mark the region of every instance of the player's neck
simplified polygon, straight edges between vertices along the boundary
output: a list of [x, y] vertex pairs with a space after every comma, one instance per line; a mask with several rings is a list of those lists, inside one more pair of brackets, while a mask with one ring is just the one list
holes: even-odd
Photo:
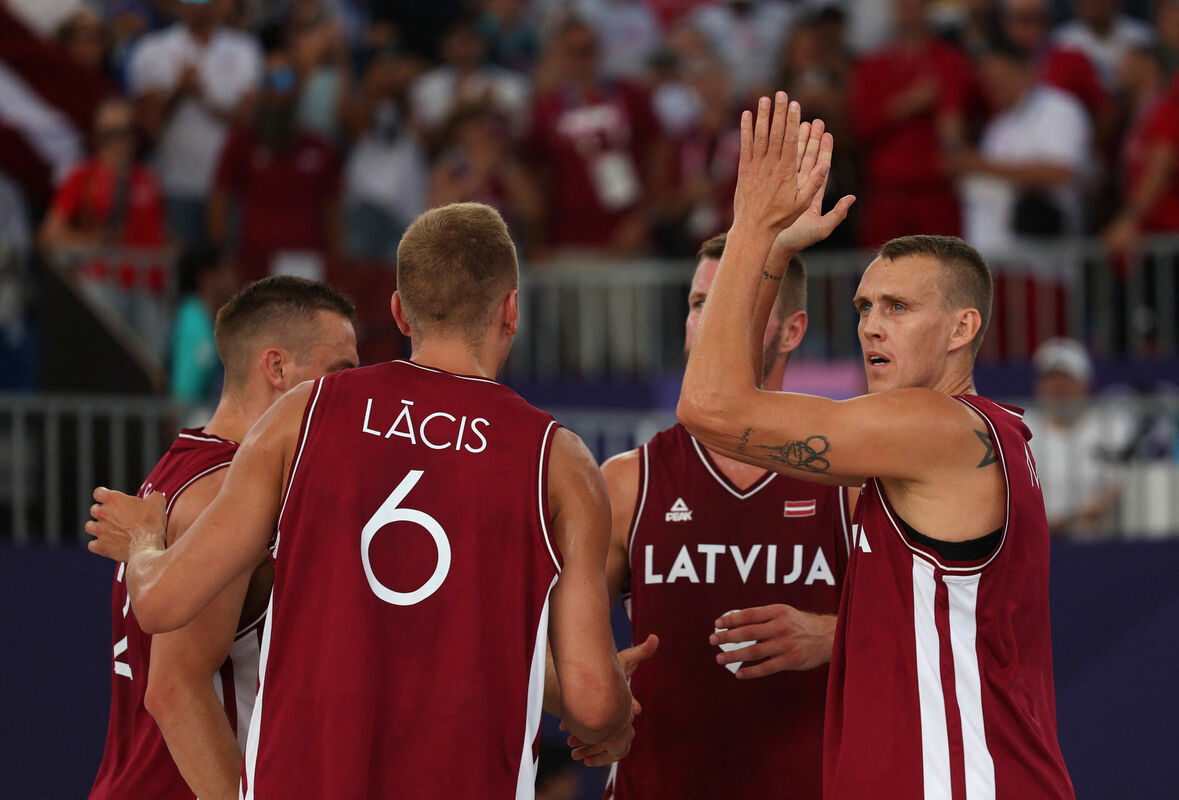
[[440, 337], [432, 337], [415, 345], [410, 360], [415, 363], [454, 374], [481, 377], [494, 380], [502, 364], [502, 358], [498, 358], [487, 344], [479, 348], [472, 348], [467, 342]]
[[211, 435], [234, 442], [241, 442], [251, 427], [267, 410], [275, 398], [257, 398], [251, 403], [247, 392], [241, 393], [226, 389], [222, 394], [216, 410], [203, 430]]
[[754, 485], [766, 474], [766, 470], [759, 467], [735, 460], [720, 454], [708, 448], [705, 448], [715, 465], [738, 490], [743, 491]]

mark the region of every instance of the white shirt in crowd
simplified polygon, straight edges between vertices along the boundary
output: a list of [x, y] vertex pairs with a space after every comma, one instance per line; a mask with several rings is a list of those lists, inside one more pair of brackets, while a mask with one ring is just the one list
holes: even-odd
[[490, 65], [484, 66], [460, 83], [458, 72], [452, 66], [444, 65], [431, 70], [415, 80], [410, 89], [411, 113], [415, 122], [423, 131], [436, 132], [441, 129], [455, 110], [464, 103], [482, 103], [485, 99], [507, 121], [515, 134], [521, 135], [526, 127], [532, 86], [527, 78], [509, 70]]
[[[258, 44], [250, 35], [223, 28], [214, 33], [207, 45], [202, 46], [183, 24], [178, 24], [144, 36], [132, 55], [129, 67], [129, 81], [132, 94], [139, 95], [155, 90], [170, 92], [177, 87], [188, 64], [195, 65], [204, 97], [218, 109], [233, 110], [249, 92], [256, 90], [263, 75], [263, 54]], [[209, 111], [203, 103], [191, 96], [183, 99], [165, 125], [156, 148], [155, 165], [167, 194], [171, 196], [203, 197], [210, 188], [214, 169], [228, 131], [228, 125]]]
[[[980, 144], [980, 152], [986, 160], [1011, 164], [1051, 162], [1072, 168], [1074, 179], [1052, 190], [1052, 197], [1063, 213], [1065, 234], [1077, 234], [1081, 231], [1083, 181], [1091, 150], [1091, 123], [1083, 106], [1070, 95], [1051, 87], [1037, 86], [1018, 105], [994, 117], [984, 130]], [[960, 181], [965, 239], [984, 254], [1010, 253], [1017, 244], [1014, 215], [1019, 189], [1009, 181], [986, 175], [971, 175]]]

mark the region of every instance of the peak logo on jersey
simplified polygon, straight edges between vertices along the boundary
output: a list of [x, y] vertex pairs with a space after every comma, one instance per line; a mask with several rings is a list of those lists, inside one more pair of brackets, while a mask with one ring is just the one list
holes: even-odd
[[[724, 652], [729, 652], [747, 647], [757, 643], [755, 639], [741, 642], [725, 642], [717, 646]], [[743, 662], [735, 662], [724, 665], [731, 673], [735, 675], [743, 665]], [[729, 629], [726, 628], [714, 628], [714, 633], [719, 633]], [[731, 613], [742, 609], [734, 609], [726, 613]]]
[[784, 503], [784, 518], [790, 518], [811, 517], [815, 516], [817, 504], [815, 499], [794, 501], [787, 499]]
[[682, 498], [677, 498], [670, 509], [665, 515], [665, 522], [684, 522], [692, 520], [692, 512], [687, 506]]

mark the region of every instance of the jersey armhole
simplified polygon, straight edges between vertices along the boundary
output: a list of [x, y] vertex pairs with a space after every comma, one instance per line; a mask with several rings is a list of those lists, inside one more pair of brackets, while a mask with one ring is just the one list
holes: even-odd
[[[633, 546], [643, 514], [649, 483], [649, 463], [648, 444], [644, 444], [639, 449], [640, 454], [637, 499], [628, 531], [627, 552], [629, 562], [633, 563]], [[624, 592], [629, 594], [629, 580], [628, 585], [624, 587]]]
[[558, 573], [562, 571], [562, 562], [559, 549], [549, 530], [551, 518], [550, 514], [548, 492], [548, 472], [552, 444], [555, 433], [561, 426], [554, 420], [550, 420], [542, 437], [539, 457], [538, 480], [538, 505], [539, 521], [541, 534], [549, 554]]

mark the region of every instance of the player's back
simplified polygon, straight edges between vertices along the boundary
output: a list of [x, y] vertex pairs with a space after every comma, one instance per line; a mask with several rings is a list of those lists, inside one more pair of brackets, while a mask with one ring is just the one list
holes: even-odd
[[[194, 796], [173, 761], [158, 726], [145, 707], [152, 637], [140, 629], [129, 601], [124, 581], [125, 565], [119, 563], [112, 588], [113, 654], [110, 719], [102, 763], [91, 790], [90, 798], [156, 797], [161, 798], [190, 798]], [[182, 432], [138, 490], [138, 497], [161, 491], [167, 499], [168, 511], [187, 488], [199, 479], [228, 466], [238, 445], [195, 429]], [[252, 705], [253, 689], [241, 681], [241, 669], [234, 673], [234, 657], [249, 659], [249, 632], [241, 632], [219, 676], [218, 692], [224, 701], [224, 686], [235, 696], [227, 705], [231, 726], [240, 720], [243, 734]]]
[[892, 798], [1029, 797], [1071, 800], [1074, 794], [1057, 739], [1048, 600], [1049, 541], [1041, 491], [1020, 411], [975, 395], [958, 398], [984, 418], [1006, 486], [1005, 525], [981, 540], [987, 548], [972, 553], [974, 543], [937, 543], [935, 531], [914, 532], [893, 510], [878, 480], [868, 480], [857, 505], [855, 537], [834, 645], [825, 732], [824, 792], [828, 798]]
[[532, 797], [534, 753], [542, 692], [548, 597], [558, 572], [559, 555], [547, 536], [547, 456], [556, 423], [501, 384], [396, 361], [324, 377], [311, 391], [274, 545], [275, 581], [263, 650], [263, 678], [243, 771], [247, 797]]
[[770, 471], [745, 488], [733, 485], [708, 453], [680, 424], [659, 433], [639, 450], [639, 492], [630, 534], [629, 610], [636, 642], [656, 633], [661, 641], [657, 655], [637, 670], [630, 685], [645, 712], [634, 721], [636, 735], [629, 755], [615, 765], [606, 798], [754, 796], [782, 800], [816, 800], [821, 794], [822, 733], [827, 666], [742, 681], [714, 659], [719, 651], [707, 641], [715, 619], [732, 610], [782, 603], [810, 612], [834, 615], [838, 608], [847, 550], [849, 517], [844, 489], [808, 483]]

